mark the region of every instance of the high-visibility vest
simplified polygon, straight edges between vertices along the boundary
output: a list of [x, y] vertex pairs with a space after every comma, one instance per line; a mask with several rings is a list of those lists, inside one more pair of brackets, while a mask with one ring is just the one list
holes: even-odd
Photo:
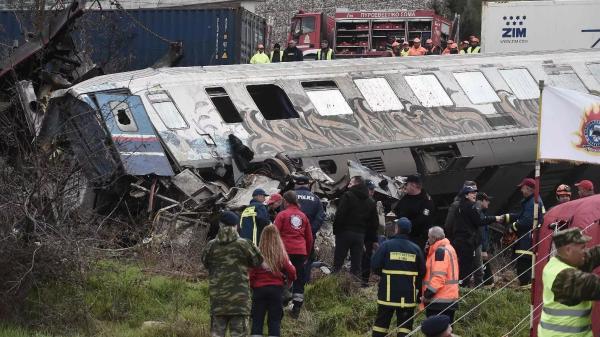
[[[328, 49], [326, 57], [326, 60], [332, 60], [333, 49], [329, 48]], [[317, 51], [317, 60], [322, 60], [321, 55], [322, 48]]]
[[[423, 282], [422, 294], [428, 289], [435, 294], [431, 299], [431, 303], [441, 303], [450, 305], [459, 299], [459, 275], [458, 258], [454, 249], [450, 244], [449, 239], [442, 239], [433, 244], [430, 248], [426, 260], [426, 273]], [[440, 253], [443, 253], [443, 260], [438, 259]], [[420, 308], [424, 309], [424, 303], [421, 303]]]
[[471, 45], [469, 48], [468, 46], [466, 53], [468, 54], [479, 53], [480, 51], [480, 46], [477, 46], [473, 48]]
[[255, 245], [259, 245], [259, 235], [260, 235], [256, 220], [257, 216], [256, 207], [254, 206], [247, 206], [243, 211], [240, 218], [240, 225], [241, 231], [245, 232], [249, 230], [244, 227], [244, 218], [251, 218], [252, 222], [252, 227], [250, 231], [250, 238], [244, 237], [246, 235], [242, 236], [247, 239], [251, 239], [251, 240]]
[[[282, 62], [283, 54], [283, 53], [280, 49], [279, 54], [279, 62]], [[273, 62], [274, 51], [271, 51], [270, 54], [270, 62]]]
[[591, 322], [592, 301], [585, 301], [573, 306], [567, 306], [555, 301], [552, 286], [556, 277], [561, 271], [573, 267], [561, 261], [556, 257], [552, 257], [544, 268], [542, 277], [543, 285], [543, 307], [540, 322], [538, 328], [538, 337], [593, 337]]
[[252, 64], [263, 64], [270, 63], [269, 57], [266, 54], [257, 52], [251, 59], [250, 62]]
[[406, 51], [402, 49], [400, 52], [400, 56], [402, 57], [410, 55], [409, 54], [409, 50], [406, 50]]

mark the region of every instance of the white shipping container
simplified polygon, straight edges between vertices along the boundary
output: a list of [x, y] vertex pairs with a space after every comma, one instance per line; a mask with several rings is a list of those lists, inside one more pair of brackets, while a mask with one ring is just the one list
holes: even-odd
[[600, 48], [600, 0], [543, 0], [541, 1], [484, 1], [482, 6], [482, 21], [481, 40], [482, 52], [533, 51], [538, 51], [564, 49]]

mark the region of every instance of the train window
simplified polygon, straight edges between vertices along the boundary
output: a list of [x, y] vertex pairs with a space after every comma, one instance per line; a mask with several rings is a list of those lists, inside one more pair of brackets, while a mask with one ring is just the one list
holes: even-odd
[[588, 63], [587, 66], [590, 71], [595, 79], [600, 83], [600, 63]]
[[264, 117], [268, 120], [275, 120], [295, 118], [299, 118], [299, 116], [285, 92], [278, 86], [273, 84], [263, 84], [261, 85], [248, 85], [247, 89], [251, 97]]
[[188, 124], [183, 117], [168, 92], [164, 90], [149, 92], [146, 95], [156, 112], [167, 128], [172, 129], [184, 129], [188, 128]]
[[213, 104], [221, 116], [223, 120], [227, 123], [241, 123], [242, 119], [238, 111], [227, 93], [224, 88], [220, 87], [212, 87], [205, 89]]
[[481, 104], [499, 102], [500, 100], [496, 93], [491, 86], [482, 73], [477, 71], [469, 72], [453, 73], [455, 78], [469, 99], [474, 104]]
[[138, 131], [138, 128], [133, 117], [129, 104], [125, 101], [120, 100], [118, 101], [112, 101], [108, 102], [109, 107], [112, 113], [112, 117], [114, 118], [115, 124], [121, 131], [128, 132], [134, 132]]
[[314, 81], [312, 82], [303, 82], [301, 83], [306, 92], [307, 95], [318, 113], [323, 116], [345, 115], [354, 114], [352, 110], [334, 81]]
[[531, 75], [527, 69], [506, 69], [502, 70], [498, 70], [514, 94], [518, 99], [537, 99], [539, 96], [539, 89], [538, 85]]
[[587, 92], [587, 89], [573, 69], [569, 66], [564, 66], [552, 64], [546, 64], [542, 66], [548, 77], [547, 85], [559, 87], [578, 91], [583, 92]]
[[410, 87], [421, 103], [425, 107], [429, 107], [450, 106], [454, 104], [438, 80], [435, 75], [414, 75], [404, 77]]
[[373, 112], [399, 111], [403, 110], [404, 107], [385, 78], [371, 78], [367, 79], [356, 79], [354, 82], [367, 102]]

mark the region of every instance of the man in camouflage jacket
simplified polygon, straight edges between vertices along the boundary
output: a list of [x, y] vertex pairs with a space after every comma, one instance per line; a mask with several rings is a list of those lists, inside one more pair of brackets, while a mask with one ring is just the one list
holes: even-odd
[[248, 320], [251, 309], [251, 302], [248, 272], [248, 268], [255, 267], [260, 265], [267, 266], [263, 262], [263, 258], [256, 246], [250, 241], [240, 238], [236, 227], [239, 222], [239, 218], [235, 213], [227, 211], [221, 215], [221, 227], [216, 238], [210, 241], [203, 251], [201, 260], [209, 273], [209, 291], [211, 315], [211, 337], [224, 337], [228, 328], [232, 337], [244, 337], [248, 335]]

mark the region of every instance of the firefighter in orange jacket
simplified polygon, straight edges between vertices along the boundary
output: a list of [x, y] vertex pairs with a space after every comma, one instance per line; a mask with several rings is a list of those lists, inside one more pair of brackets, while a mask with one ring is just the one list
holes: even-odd
[[382, 244], [373, 256], [371, 262], [371, 269], [380, 276], [378, 295], [378, 309], [372, 335], [374, 337], [388, 336], [389, 328], [392, 317], [396, 312], [397, 332], [399, 337], [405, 336], [412, 331], [413, 315], [419, 297], [418, 293], [425, 270], [424, 258], [421, 249], [408, 238], [412, 225], [408, 218], [402, 217], [394, 222], [394, 235]]
[[428, 243], [429, 247], [426, 260], [426, 274], [423, 280], [422, 299], [420, 306], [420, 310], [425, 309], [427, 317], [443, 314], [449, 316], [452, 323], [454, 320], [454, 314], [458, 306], [459, 292], [459, 272], [457, 255], [449, 240], [445, 238], [445, 233], [441, 227], [436, 226], [429, 229], [428, 236]]

